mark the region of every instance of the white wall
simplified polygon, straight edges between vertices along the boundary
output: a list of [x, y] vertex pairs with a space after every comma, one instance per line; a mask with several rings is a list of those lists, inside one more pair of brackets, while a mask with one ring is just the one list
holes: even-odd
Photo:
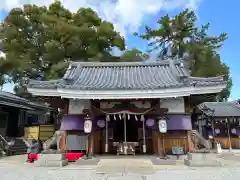
[[167, 108], [169, 113], [185, 113], [185, 108], [184, 99], [183, 97], [180, 97], [176, 98], [172, 98], [160, 99], [160, 108]]

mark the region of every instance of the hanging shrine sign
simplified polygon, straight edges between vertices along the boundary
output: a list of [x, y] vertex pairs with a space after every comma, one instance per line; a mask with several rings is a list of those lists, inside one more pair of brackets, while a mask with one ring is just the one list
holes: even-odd
[[159, 132], [162, 133], [166, 133], [167, 131], [167, 125], [166, 120], [163, 119], [159, 120], [159, 124], [158, 122], [159, 128]]

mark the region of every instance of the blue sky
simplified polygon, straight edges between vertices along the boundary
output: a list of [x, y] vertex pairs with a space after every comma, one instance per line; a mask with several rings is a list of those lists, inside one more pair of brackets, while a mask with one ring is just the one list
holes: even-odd
[[[222, 32], [228, 32], [228, 38], [225, 43], [223, 47], [219, 50], [223, 61], [230, 67], [231, 75], [233, 79], [233, 86], [231, 95], [230, 99], [232, 100], [240, 97], [240, 93], [238, 89], [240, 89], [240, 82], [237, 78], [240, 76], [240, 72], [239, 68], [240, 66], [240, 62], [238, 62], [240, 58], [240, 48], [239, 44], [240, 40], [239, 30], [240, 26], [239, 21], [240, 13], [239, 9], [240, 5], [240, 1], [234, 0], [228, 1], [218, 0], [194, 0], [197, 2], [201, 2], [198, 7], [196, 11], [198, 16], [198, 23], [203, 24], [209, 22], [211, 24], [209, 33], [212, 35], [217, 35]], [[136, 17], [141, 17], [140, 25], [136, 23], [132, 25], [129, 20], [125, 23], [128, 24], [122, 28], [118, 25], [118, 29], [125, 35], [127, 43], [127, 47], [130, 48], [135, 47], [145, 51], [146, 47], [146, 43], [142, 41], [138, 38], [131, 35], [131, 33], [127, 30], [131, 29], [141, 31], [146, 23], [150, 25], [155, 26], [157, 21], [163, 14], [168, 13], [173, 16], [174, 15], [182, 10], [182, 6], [177, 6], [169, 11], [161, 9], [160, 6], [154, 11], [154, 13], [149, 13], [149, 11], [144, 10], [139, 8], [141, 10], [142, 14], [133, 15], [130, 19]], [[0, 12], [0, 20], [4, 18], [7, 14], [8, 9], [4, 7]], [[8, 84], [4, 86], [4, 90], [12, 91], [12, 85]], [[132, 14], [131, 9], [128, 10], [130, 16]], [[146, 2], [148, 1], [140, 0], [136, 2]], [[112, 12], [112, 7], [107, 4], [110, 8]], [[123, 18], [127, 14], [127, 13], [123, 14]], [[193, 2], [192, 0], [188, 2]], [[108, 17], [107, 19], [111, 21]], [[137, 6], [133, 6], [134, 8]], [[121, 20], [121, 24], [123, 24]], [[152, 5], [151, 8], [152, 11]]]

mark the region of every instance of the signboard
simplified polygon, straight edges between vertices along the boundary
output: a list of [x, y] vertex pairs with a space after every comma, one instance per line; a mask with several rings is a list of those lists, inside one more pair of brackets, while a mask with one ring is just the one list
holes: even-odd
[[185, 108], [184, 99], [183, 97], [179, 97], [177, 98], [172, 98], [160, 99], [160, 107], [162, 108], [166, 108], [168, 109], [168, 113], [183, 113], [185, 112]]
[[166, 133], [167, 131], [167, 125], [166, 120], [159, 120], [158, 126], [159, 124], [159, 129], [160, 133]]
[[88, 109], [89, 107], [89, 102], [90, 104], [89, 100], [74, 99], [70, 99], [69, 102], [69, 114], [82, 114], [84, 109]]
[[84, 132], [87, 133], [91, 133], [92, 127], [92, 121], [90, 120], [86, 120], [84, 123]]

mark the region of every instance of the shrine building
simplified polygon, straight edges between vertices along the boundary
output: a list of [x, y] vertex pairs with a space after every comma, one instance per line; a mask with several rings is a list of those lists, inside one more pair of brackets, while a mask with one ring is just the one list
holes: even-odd
[[[66, 131], [62, 146], [62, 151], [83, 151], [89, 148], [90, 153], [103, 154], [107, 153], [116, 154], [118, 144], [122, 142], [131, 143], [135, 148], [136, 154], [142, 154], [146, 153], [151, 154], [160, 153], [163, 151], [170, 154], [172, 151], [172, 147], [178, 146], [183, 147], [184, 152], [188, 152], [190, 147], [190, 141], [189, 132], [193, 130], [192, 121], [192, 110], [194, 106], [199, 104], [204, 101], [199, 98], [208, 95], [217, 94], [223, 90], [227, 84], [223, 76], [204, 78], [190, 76], [189, 70], [181, 60], [164, 60], [155, 62], [120, 62], [116, 63], [112, 62], [105, 63], [91, 62], [71, 62], [65, 74], [61, 79], [48, 81], [29, 80], [27, 89], [36, 99], [40, 98], [52, 105], [52, 107], [60, 109], [64, 113], [60, 126], [60, 130]], [[91, 128], [86, 131], [84, 125], [85, 119], [90, 119], [92, 123]], [[160, 120], [166, 120], [166, 124], [161, 128], [166, 128], [166, 132], [159, 132]], [[88, 145], [84, 142], [88, 140]]]

